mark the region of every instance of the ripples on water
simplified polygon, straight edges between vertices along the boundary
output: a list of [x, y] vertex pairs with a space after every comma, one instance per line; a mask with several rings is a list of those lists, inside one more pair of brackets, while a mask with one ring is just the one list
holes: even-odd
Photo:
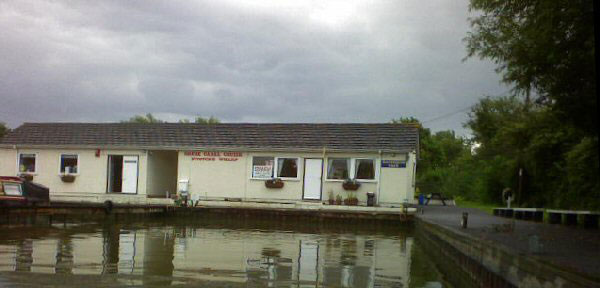
[[413, 237], [411, 229], [389, 224], [352, 224], [341, 222], [311, 222], [281, 219], [274, 220], [216, 216], [147, 221], [132, 223], [71, 224], [40, 227], [0, 227], [0, 285], [96, 286], [117, 286], [128, 285], [153, 286], [180, 285], [244, 287], [252, 286], [265, 287], [443, 287], [440, 276]]

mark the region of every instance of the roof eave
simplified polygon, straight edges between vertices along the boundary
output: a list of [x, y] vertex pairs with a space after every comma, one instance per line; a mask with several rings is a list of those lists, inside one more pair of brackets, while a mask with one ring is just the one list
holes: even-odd
[[327, 147], [317, 148], [287, 147], [288, 148], [274, 147], [247, 147], [239, 146], [235, 147], [213, 146], [168, 146], [170, 145], [158, 146], [128, 145], [59, 145], [37, 144], [0, 144], [0, 148], [9, 149], [86, 149], [117, 150], [176, 150], [180, 151], [197, 150], [231, 151], [242, 152], [301, 152], [321, 153], [325, 150], [326, 152], [345, 153], [359, 152], [362, 153], [411, 153], [415, 148], [399, 149], [381, 149], [367, 148], [363, 149], [331, 148]]

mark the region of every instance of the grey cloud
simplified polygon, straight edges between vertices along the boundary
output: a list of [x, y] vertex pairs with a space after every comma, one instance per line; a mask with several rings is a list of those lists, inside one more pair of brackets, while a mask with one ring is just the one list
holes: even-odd
[[[3, 41], [0, 48], [0, 120], [14, 127], [25, 121], [118, 121], [136, 114], [150, 112], [170, 118], [214, 115], [224, 121], [289, 122], [385, 122], [401, 116], [413, 116], [425, 120], [474, 104], [483, 94], [496, 94], [505, 90], [493, 70], [493, 64], [477, 60], [461, 61], [465, 55], [463, 39], [468, 28], [467, 1], [378, 1], [361, 3], [352, 15], [335, 25], [321, 23], [310, 17], [311, 5], [269, 8], [227, 1], [156, 1], [142, 5], [136, 1], [0, 2], [0, 37]], [[453, 129], [466, 133], [460, 124], [466, 119], [463, 113], [429, 124], [434, 130]]]

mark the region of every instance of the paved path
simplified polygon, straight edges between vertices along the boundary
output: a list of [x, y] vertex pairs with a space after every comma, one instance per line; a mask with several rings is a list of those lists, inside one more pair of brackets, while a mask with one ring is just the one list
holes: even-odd
[[[568, 270], [588, 275], [593, 278], [600, 279], [600, 230], [587, 230], [577, 227], [572, 227], [527, 221], [509, 219], [491, 215], [478, 209], [449, 206], [419, 206], [424, 208], [424, 214], [417, 213], [419, 218], [430, 223], [441, 225], [456, 231], [497, 243], [514, 251], [519, 254], [533, 255], [537, 258]], [[461, 229], [460, 222], [463, 212], [469, 212], [467, 229]], [[538, 237], [540, 245], [530, 245], [536, 242], [534, 235]]]

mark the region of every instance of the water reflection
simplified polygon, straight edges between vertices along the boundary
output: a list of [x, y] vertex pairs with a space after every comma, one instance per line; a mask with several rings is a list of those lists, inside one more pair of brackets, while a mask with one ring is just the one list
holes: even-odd
[[[160, 223], [112, 223], [46, 227], [30, 227], [15, 229], [0, 228], [4, 232], [0, 238], [0, 271], [16, 271], [30, 273], [44, 273], [58, 275], [101, 275], [112, 274], [118, 277], [131, 276], [122, 284], [145, 285], [197, 284], [202, 283], [225, 283], [229, 286], [270, 286], [311, 287], [324, 286], [347, 287], [419, 287], [432, 285], [441, 287], [439, 277], [426, 259], [423, 253], [412, 254], [415, 244], [410, 231], [395, 227], [382, 229], [370, 226], [363, 231], [355, 225], [312, 223], [289, 223], [285, 224], [262, 221], [210, 219], [192, 219], [184, 221], [164, 221]], [[422, 267], [417, 268], [433, 271], [410, 271], [413, 261]]]

